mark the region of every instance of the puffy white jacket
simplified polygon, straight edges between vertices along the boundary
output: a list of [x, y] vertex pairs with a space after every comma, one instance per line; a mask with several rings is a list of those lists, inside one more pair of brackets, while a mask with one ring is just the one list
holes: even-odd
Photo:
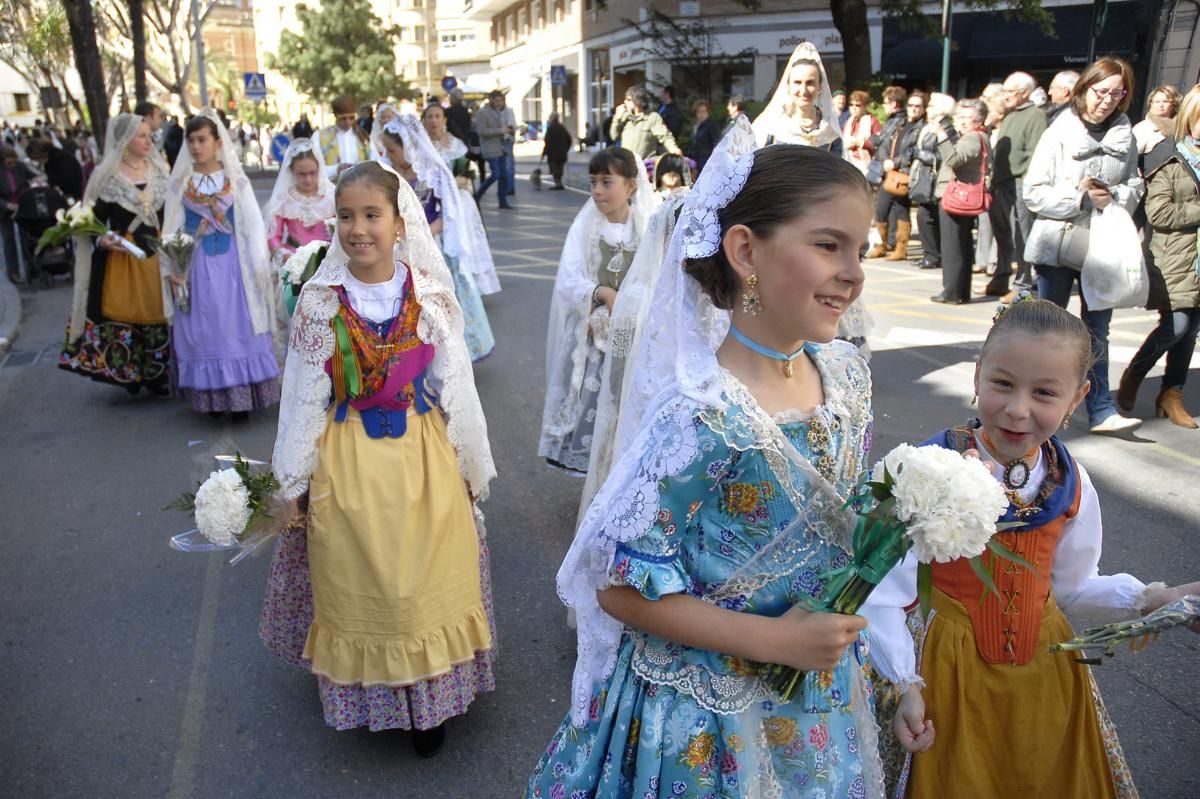
[[1026, 242], [1025, 259], [1031, 264], [1055, 265], [1067, 222], [1086, 225], [1093, 209], [1087, 195], [1078, 185], [1086, 175], [1105, 182], [1109, 186], [1114, 202], [1132, 215], [1144, 193], [1144, 183], [1137, 166], [1138, 153], [1129, 119], [1122, 113], [1099, 141], [1092, 136], [1074, 111], [1069, 108], [1058, 115], [1039, 140], [1023, 182], [1023, 199], [1036, 218]]

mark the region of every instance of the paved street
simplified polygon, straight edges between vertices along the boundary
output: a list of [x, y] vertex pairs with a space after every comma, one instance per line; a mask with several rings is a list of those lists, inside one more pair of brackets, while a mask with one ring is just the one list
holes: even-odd
[[[517, 211], [496, 211], [494, 189], [483, 202], [504, 291], [485, 300], [499, 345], [475, 371], [500, 475], [486, 504], [500, 644], [497, 691], [479, 699], [466, 716], [449, 721], [447, 747], [432, 760], [417, 760], [404, 733], [336, 732], [324, 725], [313, 677], [275, 661], [255, 634], [268, 557], [228, 566], [220, 557], [179, 553], [167, 548], [167, 537], [188, 527], [186, 516], [158, 510], [211, 468], [204, 456], [237, 448], [252, 457], [269, 457], [275, 429], [275, 414], [260, 414], [241, 426], [217, 423], [180, 403], [127, 394], [65, 374], [54, 366], [72, 291], [66, 283], [47, 290], [21, 290], [26, 319], [9, 355], [0, 357], [0, 604], [4, 609], [0, 670], [10, 685], [0, 732], [0, 780], [4, 795], [24, 799], [72, 797], [260, 797], [515, 797], [566, 709], [575, 646], [552, 582], [570, 538], [582, 482], [549, 469], [535, 457], [542, 401], [545, 324], [561, 240], [585, 196], [579, 192], [534, 192], [520, 180]], [[994, 302], [952, 308], [927, 301], [940, 286], [938, 273], [880, 261], [868, 263], [866, 299], [877, 324], [873, 335], [877, 454], [967, 418], [974, 356], [990, 323]], [[1200, 531], [1194, 499], [1200, 473], [1200, 434], [1149, 418], [1140, 432], [1126, 440], [1090, 436], [1073, 426], [1067, 439], [1098, 485], [1107, 524], [1103, 569], [1172, 582], [1200, 578]], [[1191, 759], [1200, 748], [1199, 637], [1176, 631], [1137, 655], [1125, 652], [1096, 671], [1144, 799], [1200, 797], [1200, 775]], [[1114, 382], [1155, 319], [1145, 311], [1118, 312], [1112, 338]], [[1158, 381], [1153, 376], [1143, 389], [1137, 410], [1150, 418]], [[1185, 399], [1200, 410], [1200, 362]]]

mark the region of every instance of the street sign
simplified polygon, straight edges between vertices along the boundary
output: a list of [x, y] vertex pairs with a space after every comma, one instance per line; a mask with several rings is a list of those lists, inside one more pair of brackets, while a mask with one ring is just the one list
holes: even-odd
[[244, 92], [246, 98], [255, 101], [261, 101], [266, 99], [267, 95], [267, 90], [265, 80], [265, 76], [261, 73], [247, 72], [243, 74], [245, 91]]
[[564, 86], [568, 85], [567, 71], [565, 66], [559, 65], [553, 65], [551, 68], [551, 78], [550, 82], [552, 86]]
[[457, 81], [455, 77], [448, 75], [442, 79], [441, 84], [444, 91], [449, 92], [457, 87]]
[[275, 162], [282, 164], [287, 148], [290, 143], [290, 139], [286, 133], [277, 133], [271, 140], [270, 149]]

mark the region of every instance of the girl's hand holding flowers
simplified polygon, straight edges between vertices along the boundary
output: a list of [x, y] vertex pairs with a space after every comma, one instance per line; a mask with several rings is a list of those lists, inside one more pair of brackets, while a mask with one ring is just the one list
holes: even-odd
[[867, 622], [862, 616], [808, 611], [796, 605], [776, 620], [776, 634], [771, 646], [775, 653], [770, 661], [804, 671], [830, 671], [834, 669], [848, 647], [856, 641], [861, 630], [865, 629]]

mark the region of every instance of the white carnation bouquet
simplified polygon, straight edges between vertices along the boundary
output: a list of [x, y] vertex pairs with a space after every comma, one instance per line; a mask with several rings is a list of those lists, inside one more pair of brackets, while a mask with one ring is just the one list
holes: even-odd
[[[931, 563], [966, 558], [989, 590], [996, 591], [993, 579], [981, 556], [985, 550], [1032, 568], [993, 538], [997, 532], [1020, 524], [998, 522], [1010, 503], [1001, 485], [982, 462], [938, 446], [915, 447], [904, 443], [891, 451], [874, 468], [869, 479], [847, 504], [858, 511], [853, 558], [848, 564], [827, 574], [823, 594], [808, 608], [815, 611], [855, 614], [889, 571], [911, 551], [918, 561], [918, 593], [923, 612], [927, 609], [931, 584]], [[783, 698], [790, 699], [804, 674], [790, 667], [772, 666], [768, 671], [768, 681]]]
[[158, 244], [158, 249], [173, 265], [176, 279], [171, 281], [172, 296], [177, 308], [184, 313], [190, 312], [189, 276], [192, 257], [196, 240], [186, 232], [178, 231], [162, 238]]
[[194, 493], [185, 493], [176, 498], [165, 510], [178, 510], [194, 514], [196, 529], [171, 537], [171, 546], [182, 551], [208, 551], [232, 549], [241, 550], [231, 562], [236, 563], [271, 538], [279, 530], [276, 520], [284, 518], [282, 501], [277, 494], [280, 484], [270, 470], [258, 468], [267, 465], [259, 461], [245, 460], [239, 453], [232, 457], [218, 455], [218, 462], [233, 463], [230, 467], [213, 471]]
[[323, 259], [330, 245], [328, 241], [316, 240], [299, 248], [283, 262], [281, 269], [281, 277], [283, 284], [283, 293], [289, 316], [293, 315], [302, 285], [313, 276]]
[[57, 224], [47, 229], [41, 236], [36, 246], [36, 253], [40, 253], [48, 247], [60, 245], [73, 235], [88, 236], [102, 236], [109, 232], [106, 226], [99, 222], [95, 216], [93, 206], [78, 202], [65, 210], [59, 210], [56, 215]]

